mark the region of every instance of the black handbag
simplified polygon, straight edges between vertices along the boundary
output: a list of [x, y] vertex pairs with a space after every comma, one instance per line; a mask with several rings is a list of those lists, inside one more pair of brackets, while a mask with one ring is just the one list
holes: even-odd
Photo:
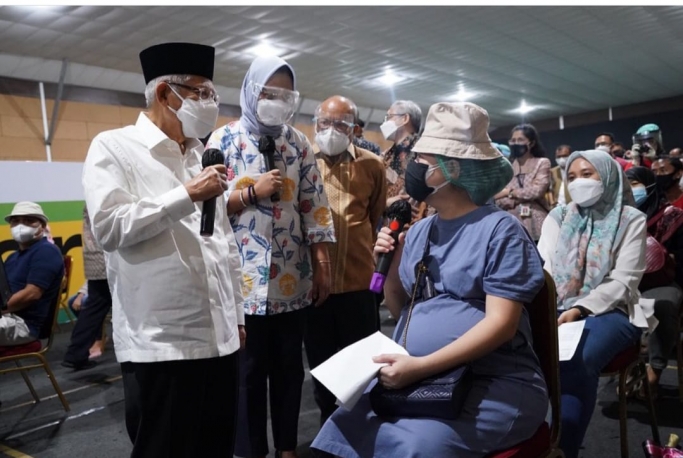
[[[399, 389], [389, 389], [377, 383], [370, 392], [369, 397], [372, 409], [379, 417], [422, 417], [439, 418], [452, 420], [458, 417], [471, 387], [473, 382], [473, 374], [470, 364], [464, 364], [436, 376], [428, 378], [409, 386]], [[416, 304], [416, 298], [421, 297], [420, 302], [434, 297], [436, 293], [427, 265], [432, 228], [430, 226], [425, 247], [423, 257], [416, 267], [416, 278], [412, 293], [410, 305], [402, 335], [402, 346], [406, 349], [407, 332], [413, 310]]]

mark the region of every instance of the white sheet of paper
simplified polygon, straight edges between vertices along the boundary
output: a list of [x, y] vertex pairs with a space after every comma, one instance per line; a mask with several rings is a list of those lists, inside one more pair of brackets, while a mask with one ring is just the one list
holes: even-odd
[[348, 410], [353, 408], [369, 384], [377, 374], [380, 368], [387, 365], [373, 362], [372, 357], [384, 354], [408, 354], [404, 348], [382, 333], [378, 331], [368, 337], [345, 348], [311, 371], [312, 375], [337, 397], [337, 404]]
[[581, 320], [562, 324], [558, 328], [559, 354], [559, 361], [569, 361], [573, 356], [578, 346], [585, 326], [585, 320]]

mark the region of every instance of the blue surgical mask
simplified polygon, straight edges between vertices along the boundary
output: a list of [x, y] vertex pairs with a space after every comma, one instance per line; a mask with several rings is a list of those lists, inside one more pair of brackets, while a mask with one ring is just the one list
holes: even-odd
[[635, 200], [636, 205], [639, 206], [647, 199], [647, 191], [645, 187], [640, 186], [638, 187], [632, 188], [632, 192]]

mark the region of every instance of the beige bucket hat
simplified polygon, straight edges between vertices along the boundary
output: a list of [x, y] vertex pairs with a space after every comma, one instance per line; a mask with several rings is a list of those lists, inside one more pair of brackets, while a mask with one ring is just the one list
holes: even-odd
[[37, 218], [41, 220], [47, 225], [48, 219], [44, 212], [42, 208], [39, 204], [32, 202], [25, 201], [23, 202], [19, 202], [14, 206], [12, 211], [9, 215], [5, 216], [5, 221], [9, 222], [11, 217], [16, 216], [31, 216]]
[[411, 150], [415, 153], [433, 154], [462, 159], [485, 160], [497, 159], [504, 156], [493, 145], [488, 134], [489, 118], [487, 111], [476, 104], [465, 102], [450, 103], [446, 102], [440, 102], [431, 106], [428, 113], [423, 134]]

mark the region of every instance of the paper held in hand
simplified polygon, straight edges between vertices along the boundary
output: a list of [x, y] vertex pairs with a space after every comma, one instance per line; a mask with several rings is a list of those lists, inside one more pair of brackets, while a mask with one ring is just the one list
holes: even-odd
[[564, 323], [558, 327], [559, 357], [559, 361], [567, 361], [571, 360], [578, 346], [585, 326], [585, 320]]
[[378, 331], [370, 336], [343, 349], [311, 371], [313, 376], [337, 397], [337, 404], [348, 410], [352, 409], [360, 398], [369, 384], [376, 376], [380, 368], [388, 364], [373, 363], [372, 358], [383, 354], [399, 354], [408, 355], [407, 351], [397, 343]]

